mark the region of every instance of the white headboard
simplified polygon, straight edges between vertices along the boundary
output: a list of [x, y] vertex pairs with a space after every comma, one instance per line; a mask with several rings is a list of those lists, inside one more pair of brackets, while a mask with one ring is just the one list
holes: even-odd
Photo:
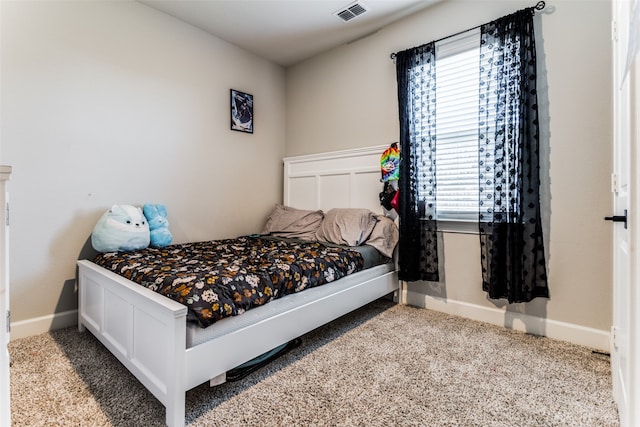
[[381, 182], [380, 157], [388, 145], [377, 146], [284, 158], [284, 204], [295, 208], [312, 210], [319, 209], [326, 211], [332, 208], [366, 208], [378, 213], [383, 213], [378, 194], [382, 191], [383, 186]]

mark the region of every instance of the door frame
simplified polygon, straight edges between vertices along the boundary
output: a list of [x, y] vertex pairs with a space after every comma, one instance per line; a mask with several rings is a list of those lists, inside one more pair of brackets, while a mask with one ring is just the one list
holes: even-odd
[[[628, 396], [629, 407], [627, 407], [629, 426], [636, 426], [640, 425], [640, 371], [640, 226], [640, 171], [638, 167], [640, 163], [640, 118], [640, 62], [637, 55], [635, 62], [626, 78], [631, 79], [631, 103], [629, 115], [631, 119], [631, 135], [630, 139], [632, 154], [631, 172], [634, 186], [630, 204], [633, 214], [631, 219], [635, 225], [632, 230], [632, 241], [631, 276], [629, 294], [630, 308], [629, 340], [628, 344], [629, 352], [628, 357], [629, 363]], [[636, 2], [639, 8], [640, 2]]]
[[8, 226], [8, 196], [5, 190], [6, 182], [10, 179], [11, 171], [11, 167], [5, 166], [0, 166], [0, 276], [0, 317], [0, 425], [11, 426], [10, 405], [10, 368], [9, 370], [10, 359], [8, 351], [9, 335], [9, 285]]
[[[613, 392], [620, 416], [621, 427], [628, 427], [640, 425], [640, 409], [637, 404], [640, 399], [640, 310], [640, 210], [640, 172], [637, 167], [640, 163], [640, 118], [640, 66], [637, 56], [631, 68], [627, 70], [628, 41], [631, 36], [640, 44], [640, 34], [629, 34], [633, 6], [640, 7], [639, 0], [613, 0], [612, 5], [612, 73], [613, 138], [614, 160], [622, 148], [620, 144], [628, 144], [629, 161], [628, 168], [630, 190], [628, 194], [629, 229], [628, 242], [628, 272], [622, 271], [617, 258], [621, 254], [617, 250], [620, 240], [620, 229], [614, 230], [613, 253], [614, 260], [613, 285], [613, 312], [611, 340], [611, 359]], [[615, 163], [614, 168], [614, 200], [613, 207], [620, 209], [615, 198], [617, 187], [615, 176], [619, 165]], [[614, 226], [621, 227], [621, 223]]]

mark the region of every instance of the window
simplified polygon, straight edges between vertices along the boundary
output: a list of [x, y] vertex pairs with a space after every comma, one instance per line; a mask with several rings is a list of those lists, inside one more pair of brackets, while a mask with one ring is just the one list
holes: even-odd
[[[479, 120], [479, 97], [480, 33], [478, 29], [435, 43], [435, 67], [436, 83], [435, 122], [436, 144], [435, 160], [436, 166], [436, 191], [437, 221], [478, 221], [479, 185], [478, 146]], [[430, 196], [425, 192], [421, 197], [428, 201]]]

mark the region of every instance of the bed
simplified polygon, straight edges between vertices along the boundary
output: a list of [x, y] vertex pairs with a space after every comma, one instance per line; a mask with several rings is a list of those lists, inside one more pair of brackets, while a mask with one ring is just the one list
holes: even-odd
[[[78, 265], [79, 309], [79, 330], [87, 329], [166, 407], [166, 422], [168, 426], [183, 426], [185, 422], [185, 392], [207, 381], [214, 385], [224, 382], [226, 372], [248, 361], [374, 300], [390, 294], [397, 296], [399, 284], [392, 261], [359, 271], [329, 283], [285, 296], [235, 316], [225, 317], [205, 329], [188, 320], [188, 307], [87, 260], [79, 260]], [[283, 205], [297, 209], [330, 211], [334, 208], [363, 208], [380, 213], [378, 194], [380, 187], [379, 156], [386, 146], [373, 147], [289, 158], [284, 158], [284, 190]]]

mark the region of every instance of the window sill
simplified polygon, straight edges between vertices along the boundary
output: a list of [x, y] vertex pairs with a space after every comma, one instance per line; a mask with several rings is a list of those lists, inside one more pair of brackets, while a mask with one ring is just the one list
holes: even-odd
[[437, 222], [438, 230], [445, 233], [477, 234], [479, 234], [479, 226], [477, 221], [461, 220], [442, 220]]
[[[455, 220], [449, 219], [445, 220], [437, 220], [437, 226], [438, 232], [450, 233], [471, 234], [479, 234], [479, 225], [477, 221], [473, 220], [469, 220], [457, 219]], [[427, 219], [420, 219], [423, 220]]]

